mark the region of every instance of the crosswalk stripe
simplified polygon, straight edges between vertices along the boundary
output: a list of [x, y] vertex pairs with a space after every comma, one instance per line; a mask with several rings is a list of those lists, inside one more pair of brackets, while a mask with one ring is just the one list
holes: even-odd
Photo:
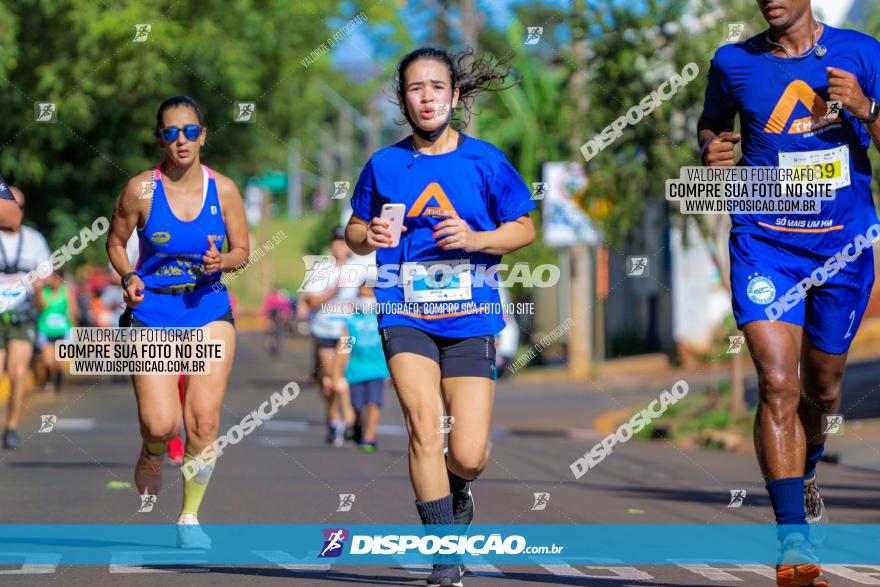
[[[0, 575], [18, 575], [41, 574], [54, 574], [62, 557], [60, 554], [40, 553], [0, 552], [0, 560], [6, 557], [10, 557], [17, 560], [24, 559], [20, 568], [14, 569], [6, 569], [0, 570]], [[4, 566], [12, 563], [2, 562]]]
[[466, 575], [467, 574], [478, 576], [497, 577], [503, 577], [504, 573], [492, 564], [465, 564]]
[[53, 427], [53, 430], [80, 431], [85, 431], [94, 430], [96, 427], [96, 422], [95, 418], [58, 418]]
[[541, 564], [540, 566], [549, 571], [555, 575], [569, 577], [585, 577], [586, 575], [572, 566], [565, 564]]
[[280, 550], [273, 550], [269, 551], [252, 551], [252, 553], [257, 555], [282, 568], [293, 571], [325, 571], [330, 569], [331, 564], [301, 564], [300, 559], [297, 559], [288, 553]]

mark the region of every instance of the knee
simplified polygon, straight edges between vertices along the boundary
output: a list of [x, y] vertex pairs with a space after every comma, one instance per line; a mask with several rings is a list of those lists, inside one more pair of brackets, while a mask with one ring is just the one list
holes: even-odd
[[174, 438], [178, 433], [174, 422], [171, 419], [165, 420], [156, 419], [142, 422], [141, 427], [141, 434], [144, 439], [150, 441], [158, 441], [167, 442]]
[[28, 371], [28, 367], [25, 363], [21, 365], [15, 364], [9, 366], [8, 373], [10, 379], [17, 381], [21, 381], [25, 379], [27, 375]]
[[768, 408], [775, 414], [782, 414], [788, 412], [796, 412], [800, 396], [800, 383], [796, 375], [777, 369], [769, 369], [759, 375], [760, 402], [763, 406]]
[[481, 453], [474, 451], [469, 451], [464, 454], [453, 453], [451, 450], [447, 458], [447, 466], [450, 471], [464, 479], [471, 480], [476, 478], [484, 471], [486, 464], [487, 456], [485, 450]]
[[219, 429], [219, 422], [217, 416], [213, 414], [201, 414], [195, 413], [192, 418], [187, 433], [196, 437], [202, 440], [212, 439], [216, 437]]
[[839, 378], [833, 377], [824, 377], [820, 376], [811, 381], [805, 383], [804, 390], [806, 395], [814, 401], [827, 405], [832, 404], [839, 400], [841, 396], [841, 382]]
[[440, 417], [436, 412], [429, 410], [412, 412], [409, 417], [410, 423], [410, 448], [418, 455], [442, 452], [444, 441], [444, 435], [440, 433]]

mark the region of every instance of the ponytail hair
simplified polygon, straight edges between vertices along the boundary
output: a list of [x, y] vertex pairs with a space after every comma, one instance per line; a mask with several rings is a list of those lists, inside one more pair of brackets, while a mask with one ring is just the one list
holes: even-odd
[[505, 80], [512, 75], [512, 68], [509, 63], [509, 58], [494, 60], [486, 55], [476, 56], [472, 48], [452, 54], [441, 48], [435, 47], [421, 47], [405, 55], [399, 62], [395, 72], [393, 84], [400, 98], [405, 95], [405, 72], [412, 63], [422, 60], [432, 60], [441, 62], [448, 68], [452, 84], [452, 90], [459, 89], [459, 106], [455, 109], [464, 112], [462, 124], [466, 125], [472, 113], [471, 110], [475, 96], [482, 92], [497, 92], [511, 87], [516, 81], [504, 86]]

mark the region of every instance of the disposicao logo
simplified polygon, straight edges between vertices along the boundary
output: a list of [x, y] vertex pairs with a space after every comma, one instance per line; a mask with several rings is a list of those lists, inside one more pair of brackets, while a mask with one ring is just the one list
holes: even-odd
[[323, 548], [318, 558], [332, 558], [339, 557], [342, 553], [344, 549], [344, 544], [349, 535], [347, 529], [337, 528], [325, 529], [323, 531]]

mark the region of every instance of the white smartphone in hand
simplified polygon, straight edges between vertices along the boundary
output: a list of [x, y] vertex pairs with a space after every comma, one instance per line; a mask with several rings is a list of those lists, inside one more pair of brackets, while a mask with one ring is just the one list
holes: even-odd
[[380, 219], [389, 224], [388, 230], [392, 233], [391, 247], [395, 247], [399, 244], [406, 208], [405, 204], [399, 203], [395, 204], [383, 204], [380, 215]]

